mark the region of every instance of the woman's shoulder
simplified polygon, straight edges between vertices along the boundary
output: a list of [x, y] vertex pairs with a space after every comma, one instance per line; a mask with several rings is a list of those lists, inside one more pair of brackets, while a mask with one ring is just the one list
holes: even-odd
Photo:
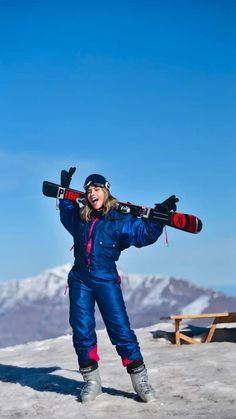
[[108, 217], [109, 220], [122, 220], [126, 221], [130, 220], [134, 218], [131, 214], [122, 213], [118, 208], [114, 207], [112, 207], [109, 212], [107, 217]]

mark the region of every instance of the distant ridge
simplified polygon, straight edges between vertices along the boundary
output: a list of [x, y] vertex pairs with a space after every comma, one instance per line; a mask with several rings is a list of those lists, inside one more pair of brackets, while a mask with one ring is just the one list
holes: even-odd
[[[15, 281], [7, 281], [0, 283], [0, 313], [1, 317], [0, 328], [0, 347], [57, 337], [71, 332], [68, 320], [68, 295], [64, 295], [64, 290], [67, 283], [67, 275], [72, 266], [68, 264], [47, 270], [34, 277]], [[209, 289], [199, 287], [186, 280], [166, 276], [137, 274], [131, 274], [120, 272], [123, 293], [132, 327], [136, 328], [148, 326], [157, 323], [161, 317], [173, 313], [194, 313], [228, 311], [235, 311], [236, 303], [236, 298], [227, 296], [222, 293]], [[105, 328], [100, 313], [96, 312], [96, 323], [98, 329]]]

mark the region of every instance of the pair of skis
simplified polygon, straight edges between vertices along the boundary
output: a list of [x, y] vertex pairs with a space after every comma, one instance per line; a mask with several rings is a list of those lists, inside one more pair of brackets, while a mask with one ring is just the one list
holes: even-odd
[[[138, 205], [127, 202], [117, 202], [116, 206], [117, 210], [123, 213], [128, 213], [157, 223], [161, 223], [180, 230], [191, 233], [196, 233], [200, 232], [202, 228], [202, 224], [201, 220], [197, 217], [193, 215], [176, 212], [171, 211], [167, 214], [159, 212], [157, 209]], [[57, 184], [47, 181], [43, 181], [43, 194], [48, 197], [58, 198], [59, 200], [64, 199], [74, 201], [78, 203], [86, 203], [86, 196], [85, 192], [83, 192], [69, 188], [64, 188]]]

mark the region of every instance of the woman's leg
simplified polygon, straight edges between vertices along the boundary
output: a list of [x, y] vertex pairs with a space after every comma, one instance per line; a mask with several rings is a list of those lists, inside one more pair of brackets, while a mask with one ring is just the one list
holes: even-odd
[[93, 287], [96, 300], [107, 330], [110, 339], [113, 345], [115, 345], [118, 353], [121, 356], [124, 367], [135, 361], [141, 361], [143, 360], [135, 333], [131, 328], [126, 309], [122, 293], [118, 281], [103, 281], [97, 280], [93, 282]]
[[82, 403], [92, 401], [102, 394], [101, 380], [98, 365], [99, 358], [97, 352], [97, 339], [95, 331], [95, 300], [92, 289], [83, 282], [79, 281], [78, 279], [74, 280], [70, 278], [69, 282], [70, 296], [70, 322], [73, 332], [73, 342], [75, 350], [77, 354], [80, 368], [80, 373], [82, 374], [85, 384], [81, 391], [80, 395]]
[[95, 300], [93, 290], [83, 282], [78, 279], [76, 274], [74, 274], [69, 276], [69, 287], [70, 309], [70, 323], [73, 333], [73, 343], [78, 359], [80, 366], [89, 366], [98, 362], [99, 358], [97, 352], [97, 339], [95, 329]]
[[123, 365], [127, 367], [127, 371], [130, 375], [133, 387], [140, 398], [145, 402], [155, 401], [156, 397], [155, 391], [148, 381], [147, 371], [145, 367], [136, 336], [130, 325], [124, 302], [122, 293], [118, 282], [104, 282], [100, 282], [98, 288], [94, 286], [96, 299], [107, 329], [111, 341], [116, 347], [118, 353], [122, 359]]

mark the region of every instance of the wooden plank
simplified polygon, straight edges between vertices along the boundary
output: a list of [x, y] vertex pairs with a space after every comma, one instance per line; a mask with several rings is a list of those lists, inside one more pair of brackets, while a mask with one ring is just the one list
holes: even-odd
[[199, 341], [195, 340], [195, 339], [183, 334], [184, 333], [180, 333], [180, 335], [179, 335], [181, 339], [187, 342], [192, 344], [196, 344], [200, 343]]
[[222, 317], [224, 316], [217, 318], [217, 323], [230, 323], [234, 322], [232, 323], [236, 322], [236, 313], [228, 313], [230, 314], [226, 317]]
[[229, 315], [227, 319], [227, 322], [236, 322], [236, 313], [229, 313]]
[[205, 343], [210, 343], [214, 334], [214, 333], [216, 329], [217, 323], [217, 319], [215, 319], [206, 338]]
[[176, 344], [179, 345], [181, 344], [180, 337], [180, 325], [181, 321], [182, 320], [179, 319], [175, 320], [175, 330]]
[[188, 319], [207, 318], [224, 317], [235, 316], [236, 319], [236, 313], [222, 312], [224, 313], [205, 313], [201, 314], [185, 315], [173, 315], [166, 317], [160, 317], [161, 320], [175, 320], [180, 319], [180, 320], [184, 319]]

